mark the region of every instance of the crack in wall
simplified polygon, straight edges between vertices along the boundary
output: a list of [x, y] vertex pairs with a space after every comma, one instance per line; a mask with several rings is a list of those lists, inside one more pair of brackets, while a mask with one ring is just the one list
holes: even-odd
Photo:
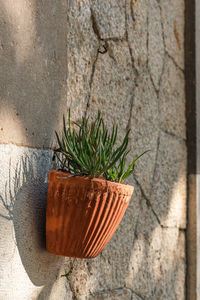
[[153, 80], [151, 72], [148, 65], [148, 54], [147, 57], [147, 67], [150, 79], [151, 82], [154, 90], [156, 94], [156, 95], [158, 99], [159, 93], [159, 89], [157, 89]]
[[100, 32], [98, 27], [96, 19], [92, 8], [90, 8], [91, 14], [91, 21], [93, 30], [98, 40], [101, 40]]
[[162, 224], [157, 214], [153, 208], [150, 200], [146, 195], [141, 185], [138, 180], [137, 180], [135, 176], [134, 178], [136, 182], [136, 183], [140, 189], [142, 196], [146, 202], [147, 206], [151, 209], [154, 215], [155, 216], [158, 223], [162, 229], [177, 229], [181, 231], [181, 230], [186, 231], [186, 229], [181, 227], [175, 226], [167, 226]]
[[121, 42], [126, 41], [126, 35], [125, 33], [123, 37], [113, 36], [106, 38], [102, 38], [100, 32], [99, 28], [98, 23], [95, 17], [95, 14], [92, 8], [90, 8], [91, 14], [91, 21], [93, 30], [98, 40], [100, 45], [99, 46], [101, 45], [101, 42], [105, 42], [105, 45], [105, 46], [109, 46], [108, 45], [106, 42], [111, 41], [115, 42], [119, 42], [119, 41]]
[[161, 18], [160, 17], [161, 22], [162, 34], [163, 42], [164, 46], [165, 56], [168, 56], [173, 62], [176, 67], [177, 68], [184, 73], [184, 69], [183, 69], [179, 66], [173, 56], [172, 58], [172, 55], [170, 55], [167, 49], [167, 47], [164, 34], [164, 25], [162, 19], [163, 19], [162, 16], [162, 8], [159, 0], [156, 0], [158, 4], [158, 6], [160, 10], [160, 14]]
[[91, 16], [90, 14], [91, 22], [94, 34], [97, 38], [98, 42], [96, 53], [96, 55], [92, 65], [92, 69], [90, 78], [89, 83], [89, 93], [86, 100], [86, 104], [85, 117], [87, 116], [87, 113], [90, 106], [91, 94], [92, 87], [96, 65], [98, 58], [99, 54], [100, 40], [100, 35], [97, 23], [92, 8], [90, 8]]
[[96, 56], [92, 66], [92, 68], [89, 84], [89, 93], [87, 97], [87, 102], [86, 106], [85, 117], [87, 116], [87, 113], [90, 106], [91, 94], [92, 86], [94, 78], [95, 71], [96, 67], [97, 59], [98, 61], [99, 51], [97, 51], [96, 54]]
[[160, 18], [161, 30], [162, 38], [164, 49], [163, 62], [163, 66], [159, 82], [159, 93], [160, 91], [162, 78], [164, 73], [165, 65], [166, 49], [166, 44], [164, 34], [164, 25], [162, 19], [162, 9], [160, 3], [160, 1], [157, 1], [160, 12]]
[[184, 69], [181, 68], [177, 63], [173, 57], [173, 56], [170, 55], [167, 49], [165, 49], [165, 52], [168, 57], [169, 58], [170, 58], [176, 67], [178, 70], [179, 68], [179, 72], [180, 71], [184, 74], [185, 73]]
[[[98, 58], [98, 53], [99, 53], [103, 54], [107, 52], [111, 59], [113, 59], [116, 64], [116, 60], [115, 58], [112, 50], [109, 46], [108, 42], [110, 41], [117, 42], [121, 42], [126, 41], [128, 46], [129, 54], [131, 59], [132, 67], [135, 77], [133, 90], [133, 94], [130, 100], [130, 112], [126, 128], [127, 131], [130, 127], [131, 125], [132, 109], [133, 111], [134, 101], [134, 92], [135, 88], [137, 85], [139, 74], [136, 67], [135, 67], [133, 54], [132, 51], [128, 36], [128, 28], [127, 21], [128, 17], [127, 10], [128, 2], [130, 6], [131, 11], [132, 10], [131, 1], [129, 2], [126, 0], [125, 3], [125, 32], [124, 37], [117, 37], [101, 38], [100, 31], [95, 16], [93, 9], [91, 7], [91, 18], [92, 26], [94, 33], [96, 36], [99, 42], [96, 59], [95, 60], [93, 64], [91, 77], [90, 82], [90, 94], [93, 81], [93, 79], [95, 71], [96, 62]], [[86, 111], [85, 115], [87, 115], [87, 111], [90, 105], [90, 103], [91, 93], [88, 97]], [[103, 46], [105, 50], [105, 52], [101, 53], [100, 48], [102, 46]], [[101, 43], [104, 42], [104, 44]]]
[[147, 46], [147, 67], [150, 77], [150, 79], [154, 88], [155, 91], [158, 99], [159, 99], [159, 95], [160, 91], [162, 76], [163, 78], [165, 64], [166, 48], [164, 37], [164, 31], [162, 19], [161, 12], [161, 8], [159, 3], [158, 6], [158, 7], [160, 11], [160, 18], [161, 32], [163, 45], [164, 51], [162, 58], [162, 68], [160, 76], [158, 82], [158, 89], [155, 84], [150, 70], [149, 63], [149, 12], [148, 10], [147, 17], [147, 43], [146, 48]]
[[141, 185], [137, 179], [136, 178], [135, 176], [134, 178], [137, 184], [140, 189], [142, 196], [145, 200], [147, 205], [152, 211], [154, 215], [155, 216], [157, 221], [162, 228], [162, 226], [161, 222], [158, 216], [153, 208], [151, 203], [144, 191]]
[[165, 67], [166, 61], [165, 63], [166, 59], [166, 56], [164, 52], [163, 60], [163, 64], [160, 77], [158, 84], [158, 100], [160, 97], [160, 92], [162, 79], [164, 74]]
[[160, 1], [157, 1], [160, 12], [160, 17], [161, 27], [162, 31], [161, 29], [162, 36], [164, 47], [165, 50], [166, 48], [166, 44], [164, 34], [164, 25], [162, 19], [162, 10], [161, 6]]
[[144, 298], [139, 294], [134, 291], [133, 291], [130, 289], [132, 293], [132, 296], [134, 296], [134, 295], [138, 297], [136, 298], [140, 298], [137, 300], [141, 299], [139, 300], [144, 300]]
[[131, 125], [131, 121], [133, 108], [134, 106], [134, 100], [135, 96], [134, 93], [136, 86], [137, 88], [137, 84], [139, 77], [139, 73], [135, 65], [134, 59], [131, 47], [128, 34], [128, 15], [127, 11], [128, 3], [131, 11], [132, 9], [132, 1], [128, 2], [127, 0], [125, 2], [125, 38], [127, 42], [129, 53], [131, 60], [133, 72], [135, 76], [134, 83], [133, 91], [132, 92], [132, 96], [130, 100], [130, 112], [126, 128], [127, 132], [130, 129]]
[[120, 42], [126, 41], [126, 35], [123, 36], [125, 37], [112, 37], [100, 39], [103, 41], [107, 41]]
[[154, 167], [152, 181], [151, 185], [150, 198], [152, 195], [153, 188], [155, 177], [156, 171], [158, 159], [158, 156], [160, 144], [160, 131], [158, 134], [157, 142], [156, 153]]
[[125, 38], [127, 42], [130, 56], [132, 64], [132, 67], [135, 74], [137, 77], [138, 73], [137, 68], [135, 66], [134, 59], [131, 47], [129, 40], [128, 31], [128, 14], [127, 12], [128, 2], [130, 7], [131, 3], [131, 0], [129, 3], [128, 0], [126, 0], [125, 3]]
[[[134, 247], [135, 243], [138, 238], [138, 234], [137, 233], [138, 229], [139, 221], [140, 214], [138, 212], [137, 220], [135, 222], [135, 228], [133, 234], [134, 238], [133, 236], [132, 250]], [[141, 212], [141, 208], [140, 206], [140, 210]]]
[[159, 129], [164, 133], [171, 136], [172, 137], [177, 138], [175, 139], [185, 144], [187, 140], [186, 139], [171, 132], [161, 127]]
[[141, 296], [141, 295], [137, 293], [129, 287], [126, 286], [126, 283], [124, 287], [131, 292], [132, 296], [134, 296], [134, 295], [138, 297], [139, 299], [140, 300], [144, 300], [143, 296]]
[[[135, 67], [133, 53], [132, 55], [132, 50], [130, 44], [128, 35], [127, 14], [127, 2], [126, 0], [126, 4], [125, 15], [126, 17], [125, 22], [126, 34], [126, 38], [128, 45], [130, 55], [133, 69], [136, 74], [136, 78], [135, 80], [137, 86], [137, 81], [139, 77], [139, 73]], [[149, 17], [147, 12], [147, 21], [146, 19], [147, 25], [147, 42], [146, 40], [147, 46], [147, 69], [150, 76], [150, 79], [152, 83], [153, 87], [158, 99], [159, 99], [159, 91], [156, 87], [153, 80], [151, 73], [149, 69]], [[162, 225], [159, 218], [153, 208], [151, 203], [137, 179], [135, 178], [136, 181], [147, 204], [151, 209], [157, 221], [162, 228]], [[129, 129], [131, 124], [131, 120], [132, 112], [134, 104], [134, 94], [131, 100], [131, 106], [129, 119], [127, 125], [127, 129]], [[157, 161], [158, 153], [158, 149], [160, 141], [160, 139], [158, 136], [157, 145], [157, 150], [155, 164], [154, 173], [155, 173]], [[130, 0], [129, 4], [130, 4], [131, 15], [133, 23], [135, 21], [133, 17], [133, 15], [132, 0]], [[161, 75], [160, 78], [159, 83], [161, 80]], [[162, 68], [162, 72], [163, 70], [165, 68]], [[163, 75], [163, 73], [160, 74]], [[155, 176], [155, 175], [156, 174], [152, 175]]]
[[146, 62], [148, 72], [150, 77], [151, 82], [155, 91], [158, 97], [158, 92], [159, 92], [155, 85], [152, 75], [151, 70], [150, 72], [149, 61], [149, 10], [147, 13], [147, 18], [146, 22], [147, 28], [147, 38], [146, 42], [147, 52], [147, 64]]
[[130, 0], [130, 13], [133, 24], [135, 23], [135, 20], [133, 8], [133, 0]]
[[[95, 72], [97, 60], [98, 60], [99, 54], [104, 54], [108, 52], [109, 57], [116, 63], [116, 60], [112, 50], [108, 43], [110, 41], [116, 42], [121, 41], [121, 42], [126, 40], [126, 35], [123, 36], [125, 37], [111, 37], [103, 39], [101, 37], [100, 32], [96, 18], [94, 12], [92, 8], [90, 8], [91, 16], [91, 22], [94, 33], [98, 40], [98, 44], [97, 49], [96, 56], [92, 65], [92, 69], [89, 84], [89, 94], [87, 97], [86, 104], [87, 102], [86, 107], [85, 116], [87, 116], [88, 108], [90, 107], [91, 93], [92, 86]], [[101, 49], [101, 48], [103, 48], [102, 52]]]
[[114, 55], [112, 48], [109, 46], [108, 41], [111, 41], [109, 39], [107, 40], [103, 40], [105, 41], [105, 45], [109, 56], [116, 64], [117, 62]]
[[128, 120], [126, 128], [126, 130], [127, 132], [130, 128], [131, 130], [131, 123], [132, 113], [134, 105], [134, 94], [133, 94], [130, 100], [130, 111]]

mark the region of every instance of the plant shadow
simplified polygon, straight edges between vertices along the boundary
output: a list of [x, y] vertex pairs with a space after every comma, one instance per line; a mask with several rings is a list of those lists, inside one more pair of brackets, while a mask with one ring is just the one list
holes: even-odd
[[[50, 155], [48, 150], [46, 154], [40, 157], [36, 152], [30, 151], [30, 155], [21, 156], [21, 159], [17, 164], [14, 171], [14, 176], [12, 176], [10, 171], [8, 180], [6, 184], [4, 198], [1, 194], [0, 199], [4, 208], [5, 214], [1, 214], [1, 217], [13, 222], [15, 239], [16, 245], [24, 268], [32, 283], [37, 287], [43, 287], [37, 299], [47, 299], [51, 293], [52, 288], [59, 275], [60, 269], [64, 262], [64, 258], [48, 253], [45, 247], [45, 217], [48, 182], [47, 178], [50, 165]], [[10, 170], [14, 168], [13, 167], [10, 160]]]

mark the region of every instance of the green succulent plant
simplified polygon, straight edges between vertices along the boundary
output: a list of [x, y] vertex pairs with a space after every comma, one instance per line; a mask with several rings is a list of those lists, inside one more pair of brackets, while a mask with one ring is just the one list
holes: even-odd
[[99, 111], [96, 119], [89, 124], [89, 118], [83, 117], [81, 124], [74, 122], [73, 128], [71, 128], [70, 111], [69, 109], [68, 118], [68, 126], [66, 127], [65, 117], [63, 115], [63, 130], [61, 138], [56, 131], [56, 135], [59, 147], [59, 148], [55, 150], [55, 155], [60, 163], [60, 169], [63, 171], [72, 174], [63, 178], [67, 178], [71, 176], [82, 175], [89, 176], [90, 178], [99, 177], [104, 178], [107, 180], [121, 183], [129, 176], [133, 173], [136, 161], [149, 150], [145, 151], [133, 160], [130, 165], [126, 169], [126, 160], [129, 152], [127, 149], [130, 130], [128, 130], [122, 142], [119, 146], [116, 146], [118, 126], [114, 124], [110, 133]]

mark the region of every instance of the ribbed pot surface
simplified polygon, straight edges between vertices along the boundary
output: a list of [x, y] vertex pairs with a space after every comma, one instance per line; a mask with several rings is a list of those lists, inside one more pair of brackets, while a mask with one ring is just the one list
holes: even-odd
[[89, 258], [95, 257], [100, 253], [111, 238], [118, 226], [125, 212], [133, 192], [133, 186], [116, 183], [97, 178], [90, 179], [84, 176], [76, 176], [65, 179], [59, 178], [70, 175], [56, 170], [49, 172], [49, 181], [46, 216], [46, 244], [47, 250], [51, 253], [70, 257]]

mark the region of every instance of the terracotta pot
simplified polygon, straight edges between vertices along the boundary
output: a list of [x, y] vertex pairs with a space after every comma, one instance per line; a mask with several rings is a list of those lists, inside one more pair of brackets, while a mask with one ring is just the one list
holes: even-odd
[[78, 176], [62, 179], [59, 177], [65, 177], [69, 174], [54, 170], [49, 173], [49, 181], [46, 216], [46, 244], [47, 250], [51, 253], [70, 257], [89, 258], [95, 257], [100, 253], [111, 238], [118, 226], [125, 212], [133, 192], [133, 186], [116, 183], [97, 178], [90, 179], [84, 176]]

